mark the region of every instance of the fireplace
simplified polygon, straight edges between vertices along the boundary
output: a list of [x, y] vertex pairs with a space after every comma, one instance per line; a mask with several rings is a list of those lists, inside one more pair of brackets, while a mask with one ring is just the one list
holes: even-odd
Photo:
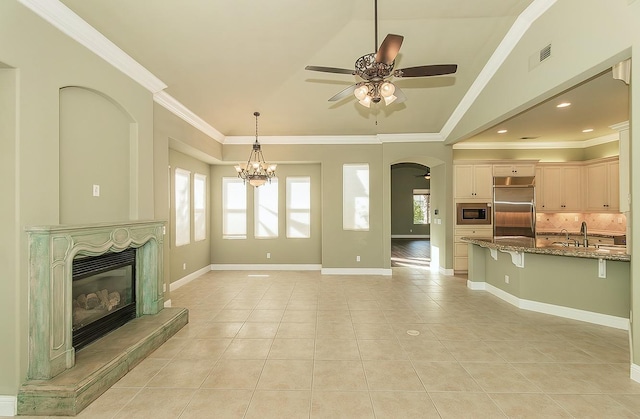
[[[74, 319], [73, 307], [77, 305], [97, 315], [97, 307], [102, 304], [121, 315], [120, 305], [114, 305], [119, 295], [120, 302], [125, 301], [133, 317], [159, 313], [165, 303], [162, 283], [164, 223], [152, 221], [138, 221], [114, 224], [102, 224], [75, 226], [47, 226], [27, 228], [29, 243], [29, 359], [28, 380], [48, 380], [74, 366], [77, 343], [86, 344], [84, 334], [92, 328], [102, 328], [104, 321], [111, 322], [111, 316], [102, 316], [88, 329], [84, 320]], [[94, 270], [95, 281], [81, 273], [86, 269], [92, 270], [93, 260], [98, 266], [114, 257], [134, 258], [126, 262], [118, 261], [108, 269], [114, 272]], [[107, 277], [123, 277], [126, 270], [131, 270], [131, 280], [127, 286], [116, 285], [111, 290], [102, 280]], [[83, 300], [91, 293], [91, 303]], [[76, 318], [82, 313], [76, 309]], [[90, 262], [87, 267], [82, 265], [86, 262]], [[91, 313], [83, 312], [88, 318]], [[89, 289], [89, 282], [95, 282]]]
[[[28, 227], [29, 321], [29, 346], [27, 380], [21, 385], [17, 399], [18, 415], [68, 416], [77, 414], [178, 331], [188, 322], [188, 310], [179, 308], [164, 308], [163, 275], [163, 255], [164, 221], [132, 221], [123, 223], [68, 226], [44, 226]], [[90, 344], [98, 335], [103, 337]]]
[[77, 258], [73, 260], [72, 273], [72, 339], [73, 347], [78, 350], [97, 339], [116, 329], [136, 317], [135, 269], [136, 253], [135, 249], [128, 249], [118, 253], [109, 253], [98, 256]]

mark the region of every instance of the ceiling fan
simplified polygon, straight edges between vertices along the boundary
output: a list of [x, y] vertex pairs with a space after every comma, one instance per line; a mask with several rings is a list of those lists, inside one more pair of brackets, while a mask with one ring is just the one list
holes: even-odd
[[430, 180], [430, 170], [431, 169], [427, 168], [424, 174], [415, 175], [415, 177], [422, 177], [426, 180]]
[[425, 65], [394, 70], [395, 59], [401, 47], [404, 37], [396, 34], [388, 34], [378, 49], [378, 35], [377, 0], [374, 1], [375, 48], [377, 52], [364, 55], [356, 60], [354, 70], [333, 67], [313, 66], [306, 66], [305, 70], [342, 74], [356, 75], [363, 80], [347, 88], [330, 98], [329, 101], [338, 101], [353, 93], [361, 105], [369, 108], [372, 102], [379, 103], [383, 98], [387, 106], [397, 100], [399, 104], [407, 99], [404, 93], [389, 80], [392, 77], [420, 77], [435, 76], [456, 73], [458, 64]]

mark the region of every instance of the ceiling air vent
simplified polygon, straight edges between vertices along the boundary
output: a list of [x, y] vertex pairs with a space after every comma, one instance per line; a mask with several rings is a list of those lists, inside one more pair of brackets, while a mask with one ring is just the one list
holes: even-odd
[[547, 45], [537, 52], [531, 55], [529, 59], [529, 69], [530, 71], [536, 67], [551, 56], [551, 44]]

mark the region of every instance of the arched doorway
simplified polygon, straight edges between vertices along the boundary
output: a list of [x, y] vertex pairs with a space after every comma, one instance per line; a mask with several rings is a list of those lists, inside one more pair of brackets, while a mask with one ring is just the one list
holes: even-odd
[[430, 167], [417, 163], [404, 162], [391, 165], [391, 267], [406, 267], [430, 269], [431, 265], [430, 226], [431, 222], [430, 187]]

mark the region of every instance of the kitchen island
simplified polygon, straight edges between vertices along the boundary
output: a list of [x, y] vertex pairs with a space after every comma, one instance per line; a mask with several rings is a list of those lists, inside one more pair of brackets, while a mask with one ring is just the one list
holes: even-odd
[[630, 258], [625, 249], [568, 246], [562, 242], [552, 245], [524, 237], [502, 237], [491, 239], [463, 238], [468, 244], [468, 288], [475, 290], [485, 290], [520, 308], [628, 330], [629, 324], [630, 294]]

